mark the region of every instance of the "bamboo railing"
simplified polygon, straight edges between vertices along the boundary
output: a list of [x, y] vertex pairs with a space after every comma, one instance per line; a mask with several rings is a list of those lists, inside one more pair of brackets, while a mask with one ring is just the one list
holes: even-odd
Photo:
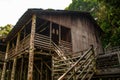
[[47, 50], [51, 48], [50, 37], [46, 36], [41, 34], [35, 33], [35, 41], [34, 39], [35, 47], [38, 48], [43, 49], [47, 49]]
[[[92, 63], [93, 63], [94, 57], [94, 51], [92, 46], [91, 48], [84, 53], [71, 67], [62, 75], [57, 79], [60, 80], [65, 80], [63, 79], [68, 80], [74, 79], [73, 78], [73, 76], [78, 73], [79, 70], [82, 69], [78, 75], [76, 76], [76, 80], [80, 79], [83, 80], [84, 80], [89, 73], [92, 69], [94, 66]], [[93, 70], [90, 77], [89, 75], [89, 80], [91, 77], [94, 73], [94, 72]], [[75, 72], [71, 74], [71, 73], [75, 68]], [[83, 75], [84, 70], [85, 72], [87, 70], [86, 74]], [[84, 60], [84, 61], [82, 64], [81, 61]], [[83, 68], [81, 67], [86, 66]], [[81, 76], [82, 74], [82, 77], [79, 76]], [[68, 75], [70, 76], [67, 76]]]
[[8, 59], [15, 57], [18, 55], [23, 54], [27, 48], [28, 50], [29, 48], [30, 39], [30, 35], [31, 34], [27, 35], [24, 39], [20, 41], [18, 47], [17, 45], [17, 50], [15, 54], [16, 46], [12, 48], [8, 51]]

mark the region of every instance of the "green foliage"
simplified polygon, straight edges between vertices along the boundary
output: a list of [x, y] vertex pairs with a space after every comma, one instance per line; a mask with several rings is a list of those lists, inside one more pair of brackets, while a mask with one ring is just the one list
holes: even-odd
[[86, 11], [84, 12], [88, 11], [86, 12], [91, 12], [94, 17], [95, 15], [95, 13], [97, 10], [98, 9], [97, 0], [72, 0], [72, 3], [69, 5], [70, 6], [65, 9], [67, 10], [80, 11]]
[[90, 12], [94, 18], [95, 18], [97, 22], [100, 26], [102, 30], [103, 30], [105, 34], [103, 34], [101, 39], [103, 44], [103, 47], [114, 46], [120, 45], [120, 14], [119, 16], [120, 12], [120, 0], [72, 0], [72, 3], [65, 9], [68, 10], [84, 11]]
[[12, 25], [10, 24], [5, 25], [7, 26], [0, 26], [0, 37], [6, 37], [9, 32], [11, 31], [12, 27]]
[[[98, 22], [101, 27], [105, 33], [105, 34], [102, 39], [104, 45], [106, 46], [110, 44], [110, 46], [116, 46], [120, 45], [120, 14], [119, 16], [120, 12], [120, 4], [119, 6], [120, 0], [110, 0], [112, 1], [104, 0], [99, 0], [100, 3], [99, 3], [101, 7], [99, 9], [98, 15], [99, 13], [98, 18]], [[103, 7], [104, 5], [104, 9]]]

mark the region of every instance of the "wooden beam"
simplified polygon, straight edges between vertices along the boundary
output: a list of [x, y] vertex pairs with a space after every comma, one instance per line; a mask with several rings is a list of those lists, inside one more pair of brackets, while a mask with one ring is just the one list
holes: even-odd
[[[52, 22], [50, 22], [50, 49], [53, 47], [51, 45], [52, 39]], [[50, 54], [51, 54], [51, 50], [50, 50]]]
[[7, 45], [6, 51], [4, 64], [3, 65], [3, 69], [1, 77], [1, 80], [5, 80], [5, 76], [7, 63], [6, 60], [7, 62], [9, 48], [10, 44], [10, 42], [8, 42]]
[[7, 75], [6, 79], [7, 78], [6, 80], [9, 80], [10, 76], [10, 74], [11, 62], [9, 60], [8, 65]]
[[[16, 70], [17, 58], [15, 57], [13, 61], [13, 63], [11, 75], [11, 80], [14, 80], [15, 78], [15, 70]], [[17, 41], [16, 43], [15, 54], [17, 54], [18, 47], [20, 40], [20, 32], [18, 32]]]
[[61, 41], [61, 26], [59, 24], [59, 45]]
[[54, 80], [54, 57], [52, 55], [52, 61], [51, 59], [52, 63], [51, 62], [52, 72], [51, 70], [52, 73], [51, 74], [52, 80]]
[[34, 64], [35, 67], [39, 74], [41, 75], [41, 70], [40, 72], [39, 68], [36, 68], [38, 67]]
[[27, 80], [33, 80], [33, 71], [34, 57], [34, 40], [35, 34], [36, 20], [36, 15], [33, 15], [32, 17], [32, 21], [31, 32], [30, 39], [30, 43], [29, 56], [28, 69], [28, 71]]
[[45, 64], [47, 63], [43, 61], [43, 62], [50, 71], [52, 71], [52, 70], [48, 64]]

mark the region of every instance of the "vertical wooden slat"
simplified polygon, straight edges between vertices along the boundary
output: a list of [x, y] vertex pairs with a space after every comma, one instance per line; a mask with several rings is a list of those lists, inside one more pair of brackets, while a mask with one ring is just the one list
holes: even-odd
[[7, 80], [9, 80], [10, 76], [10, 72], [11, 68], [10, 70], [11, 66], [11, 62], [8, 62], [8, 69], [7, 76]]
[[[11, 80], [14, 80], [15, 78], [15, 70], [16, 70], [17, 58], [14, 58], [13, 63], [11, 75]], [[19, 42], [20, 42], [20, 32], [18, 32], [17, 41], [16, 43], [15, 54], [17, 54]]]
[[[50, 49], [52, 46], [51, 47], [52, 38], [52, 22], [50, 22]], [[51, 54], [51, 49], [50, 52]]]
[[59, 24], [59, 45], [61, 41], [61, 26]]
[[36, 15], [33, 15], [32, 18], [32, 24], [31, 29], [30, 42], [30, 46], [29, 53], [29, 57], [28, 70], [27, 80], [33, 80], [33, 71], [34, 57], [34, 41], [35, 33], [36, 19]]
[[6, 61], [8, 57], [8, 53], [10, 42], [8, 42], [7, 45], [5, 57], [5, 61], [3, 65], [3, 69], [2, 73], [1, 80], [5, 80], [6, 67], [7, 64]]

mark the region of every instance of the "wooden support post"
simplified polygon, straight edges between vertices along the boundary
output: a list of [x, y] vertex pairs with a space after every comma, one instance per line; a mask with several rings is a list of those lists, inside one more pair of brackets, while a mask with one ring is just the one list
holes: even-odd
[[30, 46], [29, 53], [29, 57], [28, 70], [27, 80], [33, 80], [33, 71], [34, 57], [34, 38], [35, 34], [36, 20], [36, 15], [33, 15], [32, 18], [32, 24], [31, 29], [30, 42]]
[[3, 69], [2, 73], [1, 80], [5, 80], [6, 67], [7, 63], [6, 60], [7, 62], [8, 55], [9, 45], [10, 43], [8, 41], [6, 51], [4, 64], [3, 65]]
[[[50, 22], [50, 49], [53, 47], [51, 45], [52, 43], [52, 22]], [[50, 54], [51, 54], [51, 50], [50, 50]]]
[[59, 24], [59, 45], [61, 41], [61, 26]]
[[54, 61], [53, 59], [55, 58], [52, 56], [52, 59], [51, 62], [52, 60], [51, 65], [52, 69], [51, 74], [52, 80], [54, 80], [54, 63], [53, 65]]
[[22, 55], [21, 61], [21, 65], [20, 76], [20, 80], [24, 79], [22, 77], [23, 71], [24, 59], [24, 55]]
[[8, 62], [8, 66], [7, 75], [7, 80], [9, 80], [10, 76], [10, 72], [11, 62]]
[[15, 74], [15, 72], [17, 60], [16, 57], [13, 61], [13, 63], [11, 75], [11, 80], [14, 80]]
[[[14, 58], [13, 63], [11, 75], [11, 80], [14, 80], [15, 78], [15, 70], [16, 70], [17, 58]], [[18, 47], [20, 40], [20, 32], [18, 32], [16, 45], [15, 52], [16, 55], [17, 53]]]
[[[50, 48], [51, 50], [52, 48], [52, 22], [50, 22]], [[53, 80], [53, 76], [52, 78], [53, 74], [53, 69], [51, 72], [52, 77], [51, 75], [52, 79]], [[51, 51], [50, 49], [50, 53], [51, 54], [52, 54]]]

